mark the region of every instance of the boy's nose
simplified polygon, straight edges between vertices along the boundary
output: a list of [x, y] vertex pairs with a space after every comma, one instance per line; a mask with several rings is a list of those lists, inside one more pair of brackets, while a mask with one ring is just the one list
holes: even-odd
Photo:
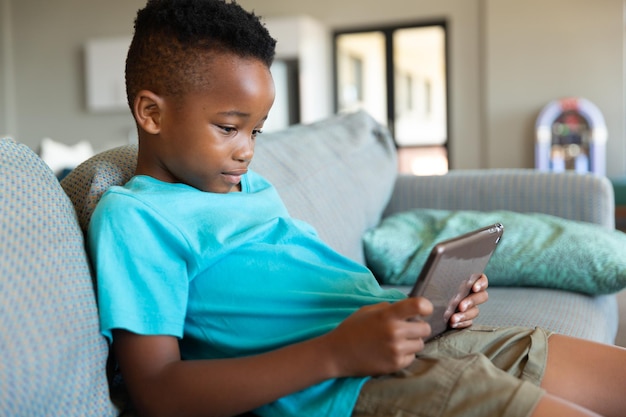
[[253, 156], [254, 152], [254, 140], [250, 137], [242, 140], [240, 145], [236, 151], [234, 155], [235, 159], [244, 162], [250, 162]]

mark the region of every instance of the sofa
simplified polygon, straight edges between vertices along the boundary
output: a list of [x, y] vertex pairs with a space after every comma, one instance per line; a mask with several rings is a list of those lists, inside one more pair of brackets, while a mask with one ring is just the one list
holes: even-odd
[[[29, 148], [11, 138], [0, 139], [0, 343], [0, 415], [15, 416], [119, 416], [121, 408], [110, 388], [109, 346], [98, 330], [97, 301], [93, 291], [95, 281], [85, 249], [84, 233], [98, 198], [111, 184], [123, 184], [134, 172], [137, 148], [131, 144], [102, 152], [77, 167], [60, 183], [46, 164]], [[393, 215], [417, 209], [534, 212], [592, 224], [600, 230], [614, 229], [614, 200], [610, 182], [598, 176], [567, 173], [543, 173], [532, 170], [514, 169], [452, 171], [444, 176], [420, 177], [397, 174], [396, 148], [387, 130], [363, 112], [332, 116], [326, 120], [259, 136], [252, 168], [274, 182], [292, 215], [312, 223], [323, 239], [340, 252], [357, 261], [365, 262], [362, 236]], [[505, 287], [490, 286], [490, 300], [482, 306], [477, 322], [486, 325], [510, 325], [543, 326], [551, 330], [604, 343], [614, 343], [618, 319], [616, 298], [612, 293], [592, 295], [560, 289], [510, 285]]]

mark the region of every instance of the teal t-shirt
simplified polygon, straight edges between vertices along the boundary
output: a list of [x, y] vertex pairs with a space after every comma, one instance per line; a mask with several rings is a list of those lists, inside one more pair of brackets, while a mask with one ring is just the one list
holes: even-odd
[[[273, 186], [258, 174], [250, 172], [242, 179], [242, 192], [223, 194], [203, 192], [183, 184], [165, 183], [147, 176], [136, 176], [123, 187], [113, 187], [104, 194], [93, 215], [89, 230], [89, 245], [97, 276], [101, 331], [110, 339], [112, 329], [122, 328], [138, 334], [174, 336], [180, 338], [182, 359], [207, 359], [236, 357], [264, 352], [318, 336], [331, 330], [361, 306], [386, 301], [393, 301], [406, 297], [401, 292], [381, 289], [370, 271], [361, 265], [337, 253], [320, 240], [311, 226], [290, 216]], [[261, 416], [350, 416], [365, 378], [343, 378], [327, 381], [283, 398], [255, 411]]]

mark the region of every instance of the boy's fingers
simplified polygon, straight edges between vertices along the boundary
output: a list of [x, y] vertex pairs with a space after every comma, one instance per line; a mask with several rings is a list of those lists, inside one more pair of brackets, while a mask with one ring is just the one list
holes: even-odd
[[473, 285], [472, 288], [474, 292], [478, 292], [484, 290], [488, 288], [488, 279], [486, 275], [482, 274], [476, 281]]
[[424, 297], [409, 297], [406, 299], [393, 303], [390, 307], [390, 312], [398, 319], [404, 320], [413, 318], [417, 316], [427, 316], [432, 314], [433, 308], [432, 303]]
[[460, 302], [458, 308], [459, 311], [463, 312], [467, 311], [471, 308], [473, 308], [488, 301], [488, 294], [485, 290], [480, 292], [471, 294]]

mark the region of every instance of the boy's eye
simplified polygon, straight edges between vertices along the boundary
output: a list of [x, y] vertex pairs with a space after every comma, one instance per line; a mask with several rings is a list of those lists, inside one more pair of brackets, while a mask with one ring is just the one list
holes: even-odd
[[226, 126], [219, 126], [219, 127], [223, 132], [227, 133], [231, 133], [235, 131], [235, 128]]
[[256, 136], [263, 133], [262, 130], [258, 129], [254, 129], [256, 130], [253, 130], [252, 135], [253, 137], [257, 137]]

